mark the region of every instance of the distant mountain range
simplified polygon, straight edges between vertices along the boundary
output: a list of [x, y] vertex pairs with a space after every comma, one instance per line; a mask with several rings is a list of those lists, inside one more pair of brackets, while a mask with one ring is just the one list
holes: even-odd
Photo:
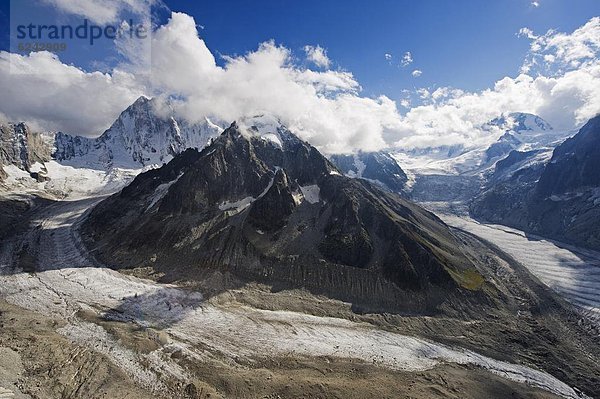
[[486, 221], [512, 226], [533, 233], [600, 250], [600, 115], [586, 123], [576, 135], [557, 146], [550, 157], [539, 151], [520, 152], [514, 151], [502, 161], [496, 164], [496, 170], [486, 189], [473, 202], [470, 208], [473, 215]]
[[387, 153], [382, 151], [380, 152], [359, 152], [355, 154], [335, 154], [330, 156], [330, 160], [345, 174], [349, 177], [365, 179], [376, 183], [390, 191], [400, 193], [406, 189], [406, 185], [408, 178], [406, 174], [394, 159]]
[[[598, 184], [592, 180], [600, 175], [594, 149], [598, 147], [595, 134], [597, 118], [592, 119], [573, 139], [564, 140], [576, 132], [554, 130], [544, 119], [525, 113], [512, 113], [490, 120], [483, 129], [499, 129], [503, 132], [497, 141], [486, 147], [466, 149], [459, 146], [433, 148], [407, 152], [389, 151], [329, 155], [329, 159], [340, 173], [372, 183], [383, 189], [417, 201], [468, 201], [473, 216], [485, 220], [509, 225], [540, 234], [600, 249], [594, 223], [598, 218]], [[172, 109], [146, 97], [140, 97], [118, 117], [109, 129], [95, 139], [69, 135], [62, 133], [34, 132], [24, 123], [0, 125], [0, 182], [17, 173], [18, 182], [25, 182], [24, 176], [29, 176], [32, 184], [41, 184], [59, 191], [83, 181], [92, 181], [88, 190], [97, 190], [105, 185], [110, 192], [122, 187], [141, 171], [162, 166], [189, 148], [202, 149], [223, 131], [224, 123], [206, 118], [198, 123], [191, 123], [177, 116]], [[289, 132], [278, 119], [266, 114], [239, 118], [238, 124], [241, 131], [251, 131], [277, 146], [284, 146], [280, 132]]]
[[141, 97], [121, 113], [109, 129], [96, 138], [74, 136], [59, 132], [33, 132], [23, 123], [0, 125], [0, 179], [9, 190], [42, 190], [59, 197], [73, 195], [87, 195], [100, 192], [113, 192], [121, 188], [142, 170], [161, 166], [188, 148], [203, 148], [211, 138], [221, 133], [223, 128], [206, 118], [199, 123], [190, 123], [176, 115], [172, 109], [146, 97]]

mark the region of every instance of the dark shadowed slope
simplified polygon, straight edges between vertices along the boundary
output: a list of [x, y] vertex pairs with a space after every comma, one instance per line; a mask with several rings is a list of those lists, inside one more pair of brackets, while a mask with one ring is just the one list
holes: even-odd
[[90, 244], [104, 261], [117, 267], [151, 266], [165, 274], [167, 279], [194, 279], [215, 271], [227, 271], [240, 278], [303, 287], [338, 298], [408, 311], [431, 311], [451, 294], [472, 295], [470, 289], [479, 289], [483, 280], [448, 228], [434, 215], [392, 193], [383, 192], [369, 182], [342, 176], [332, 164], [314, 148], [283, 128], [278, 128], [278, 141], [262, 137], [253, 129], [240, 128], [235, 123], [202, 151], [188, 150], [163, 167], [140, 175], [125, 189], [99, 204], [92, 212], [84, 228]]

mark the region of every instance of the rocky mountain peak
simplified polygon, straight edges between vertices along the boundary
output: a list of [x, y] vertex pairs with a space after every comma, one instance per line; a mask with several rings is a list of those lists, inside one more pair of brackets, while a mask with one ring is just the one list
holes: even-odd
[[156, 100], [141, 96], [131, 105], [121, 113], [109, 129], [96, 139], [92, 139], [60, 134], [56, 135], [56, 158], [60, 160], [75, 160], [86, 156], [86, 162], [97, 163], [103, 168], [121, 167], [134, 169], [146, 166], [161, 165], [169, 161], [176, 155], [188, 148], [202, 149], [210, 139], [220, 134], [223, 129], [218, 125], [206, 118], [198, 122], [190, 122], [178, 116], [169, 105], [160, 103]]
[[554, 150], [552, 157], [543, 172], [537, 186], [537, 193], [543, 196], [566, 193], [571, 191], [600, 186], [600, 114], [587, 122], [574, 137], [568, 139]]
[[377, 183], [384, 188], [394, 192], [402, 192], [408, 180], [407, 176], [394, 158], [387, 153], [382, 151], [378, 152], [363, 152], [361, 151], [355, 154], [337, 154], [330, 156], [331, 161], [345, 174], [350, 177], [366, 179]]
[[[130, 185], [95, 207], [85, 228], [88, 239], [102, 251], [110, 251], [111, 262], [132, 262], [118, 257], [134, 244], [140, 263], [155, 253], [155, 266], [176, 278], [218, 270], [231, 272], [240, 278], [260, 280], [268, 276], [269, 281], [322, 290], [336, 297], [405, 306], [415, 300], [422, 309], [434, 305], [436, 295], [426, 295], [434, 286], [447, 291], [463, 285], [463, 277], [476, 275], [469, 260], [455, 249], [458, 245], [448, 228], [433, 215], [393, 194], [382, 191], [368, 181], [345, 177], [315, 148], [297, 137], [282, 125], [267, 130], [267, 135], [276, 129], [280, 142], [265, 138], [259, 127], [239, 122], [233, 123], [201, 151], [187, 150], [162, 167], [140, 174]], [[426, 296], [408, 297], [406, 292], [420, 292]]]
[[39, 132], [33, 132], [24, 122], [18, 123], [11, 123], [0, 125], [0, 165], [13, 165], [24, 170], [29, 171], [33, 164], [37, 162], [44, 162], [50, 159], [51, 151], [51, 147], [47, 142], [47, 138]]
[[553, 130], [551, 125], [539, 116], [528, 113], [520, 112], [514, 112], [512, 113], [504, 114], [488, 122], [488, 126], [496, 126], [501, 128], [506, 131], [511, 131], [519, 133], [529, 131], [546, 131]]

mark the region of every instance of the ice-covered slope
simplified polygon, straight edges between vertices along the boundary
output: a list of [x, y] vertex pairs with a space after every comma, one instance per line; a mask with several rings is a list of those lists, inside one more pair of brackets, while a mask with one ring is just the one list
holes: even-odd
[[189, 147], [201, 149], [223, 129], [206, 118], [201, 123], [191, 123], [182, 118], [178, 118], [170, 107], [142, 96], [136, 102], [123, 111], [108, 130], [96, 138], [73, 136], [61, 132], [43, 133], [32, 132], [24, 123], [0, 125], [0, 140], [2, 145], [0, 153], [0, 167], [4, 165], [0, 177], [5, 191], [43, 191], [60, 197], [69, 196], [84, 196], [93, 193], [114, 192], [122, 187], [141, 171], [164, 164]]
[[480, 223], [465, 216], [461, 217], [443, 213], [439, 213], [440, 217], [448, 224], [468, 231], [496, 245], [527, 268], [546, 285], [562, 295], [571, 302], [585, 310], [591, 318], [600, 324], [600, 253], [558, 243], [511, 228], [505, 226]]
[[574, 131], [554, 129], [548, 123], [538, 116], [526, 113], [510, 113], [489, 122], [486, 126], [487, 128], [498, 127], [505, 133], [496, 142], [486, 149], [485, 155], [486, 157], [485, 162], [491, 162], [503, 158], [514, 150], [525, 152], [534, 150], [551, 149], [558, 145], [568, 137], [574, 134]]
[[408, 180], [407, 176], [395, 159], [391, 157], [388, 153], [382, 151], [380, 152], [360, 152], [348, 155], [342, 154], [335, 154], [330, 156], [330, 160], [345, 174], [350, 177], [367, 179], [376, 183], [384, 188], [393, 192], [402, 192], [406, 188], [406, 184]]
[[445, 146], [407, 151], [398, 149], [391, 153], [409, 176], [410, 197], [415, 200], [424, 202], [437, 201], [470, 201], [487, 187], [502, 177], [496, 167], [497, 163], [505, 164], [511, 162], [520, 166], [537, 164], [544, 165], [550, 157], [554, 147], [576, 132], [554, 129], [538, 116], [525, 113], [510, 113], [494, 119], [480, 127], [477, 136], [483, 136], [482, 140], [474, 143], [470, 146], [461, 145], [455, 146]]
[[[496, 166], [506, 166], [501, 174], [502, 178], [491, 182], [483, 193], [474, 200], [470, 208], [471, 212], [475, 217], [494, 223], [504, 224], [537, 234], [596, 249], [600, 249], [600, 184], [600, 115], [587, 122], [578, 133], [557, 147], [549, 158], [547, 153], [534, 152], [528, 156], [523, 153], [511, 153], [514, 163], [509, 158]], [[536, 164], [530, 161], [541, 157], [541, 161]]]
[[[191, 379], [192, 368], [186, 367], [186, 361], [201, 363], [211, 359], [252, 367], [261, 359], [304, 358], [351, 359], [360, 367], [363, 363], [381, 368], [414, 372], [430, 369], [443, 364], [459, 364], [486, 370], [509, 380], [527, 384], [566, 398], [586, 398], [574, 389], [552, 375], [530, 366], [499, 360], [456, 346], [447, 345], [380, 329], [370, 324], [328, 317], [320, 317], [287, 311], [271, 311], [242, 306], [221, 305], [207, 301], [200, 292], [123, 275], [97, 264], [82, 246], [76, 229], [86, 209], [98, 200], [91, 199], [84, 201], [63, 201], [48, 208], [32, 222], [37, 228], [25, 236], [32, 248], [37, 247], [36, 273], [24, 273], [16, 264], [17, 250], [8, 244], [0, 249], [0, 296], [8, 302], [61, 320], [59, 333], [87, 350], [101, 353], [138, 384], [158, 395], [170, 396], [165, 382], [173, 380], [180, 385]], [[160, 343], [154, 351], [135, 350], [125, 338], [117, 339], [109, 322], [124, 322], [148, 334], [154, 333]]]
[[480, 133], [488, 136], [490, 140], [482, 140], [470, 146], [463, 145], [434, 147], [422, 149], [410, 150], [396, 149], [392, 154], [403, 168], [419, 175], [472, 175], [480, 173], [493, 166], [495, 162], [507, 156], [512, 150], [525, 151], [536, 149], [551, 149], [576, 132], [568, 131], [553, 128], [540, 117], [526, 113], [510, 113], [494, 119], [479, 128]]
[[169, 106], [160, 104], [156, 101], [142, 96], [122, 112], [109, 129], [96, 139], [89, 139], [58, 134], [55, 143], [55, 155], [57, 160], [83, 163], [89, 166], [99, 166], [105, 169], [113, 167], [136, 168], [155, 165], [159, 166], [169, 161], [172, 157], [188, 148], [203, 148], [211, 138], [217, 136], [222, 130], [221, 126], [216, 125], [206, 118], [200, 123], [190, 123], [182, 118], [178, 118]]

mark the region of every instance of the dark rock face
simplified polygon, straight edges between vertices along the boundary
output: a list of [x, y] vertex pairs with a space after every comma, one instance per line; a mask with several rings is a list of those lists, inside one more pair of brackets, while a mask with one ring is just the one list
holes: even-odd
[[537, 189], [537, 195], [546, 196], [554, 194], [561, 194], [586, 187], [600, 187], [600, 115], [589, 121], [579, 132], [575, 137], [567, 139], [564, 143], [557, 147], [553, 154], [552, 158], [542, 174]]
[[268, 232], [272, 232], [281, 228], [286, 224], [289, 217], [293, 212], [296, 206], [292, 191], [284, 171], [280, 169], [276, 173], [273, 182], [264, 195], [255, 201], [252, 205], [248, 215], [248, 220], [250, 224], [261, 230]]
[[538, 153], [539, 151], [535, 150], [527, 151], [518, 151], [514, 150], [509, 153], [507, 157], [497, 162], [495, 166], [494, 176], [497, 176], [507, 170], [512, 166], [529, 158]]
[[84, 237], [102, 260], [117, 267], [153, 266], [174, 280], [199, 278], [216, 270], [230, 273], [240, 278], [305, 288], [341, 299], [401, 310], [431, 311], [443, 300], [447, 292], [465, 292], [462, 287], [464, 273], [477, 272], [448, 228], [432, 214], [392, 193], [382, 191], [370, 182], [342, 176], [331, 163], [314, 148], [284, 129], [280, 129], [281, 147], [251, 131], [240, 128], [234, 123], [201, 152], [187, 150], [161, 168], [141, 174], [129, 186], [96, 206], [83, 228]]
[[351, 155], [332, 155], [330, 159], [343, 173], [350, 177], [355, 177], [362, 178], [377, 182], [383, 187], [393, 192], [402, 192], [408, 179], [405, 173], [395, 160], [388, 154], [384, 152], [361, 152]]
[[485, 161], [488, 162], [499, 157], [504, 156], [510, 152], [520, 144], [521, 144], [519, 140], [509, 132], [506, 132], [497, 142], [492, 144], [485, 152]]
[[[589, 121], [573, 138], [568, 139], [554, 150], [552, 157], [547, 163], [533, 163], [521, 168], [514, 168], [519, 162], [526, 163], [536, 152], [521, 153], [513, 151], [508, 157], [496, 165], [495, 177], [485, 192], [476, 198], [470, 206], [470, 211], [475, 217], [488, 221], [507, 225], [540, 235], [595, 249], [600, 249], [600, 116]], [[511, 168], [515, 169], [508, 174], [503, 171]], [[506, 178], [499, 178], [503, 174]]]
[[58, 131], [55, 136], [55, 144], [54, 142], [55, 150], [52, 156], [57, 160], [68, 160], [77, 157], [83, 156], [89, 153], [94, 146], [94, 140], [92, 139], [79, 136], [72, 136]]
[[32, 165], [37, 162], [43, 163], [49, 160], [52, 150], [51, 145], [46, 142], [40, 133], [32, 132], [26, 124], [22, 123], [16, 124], [0, 125], [0, 165], [14, 165], [24, 170], [29, 171]]

